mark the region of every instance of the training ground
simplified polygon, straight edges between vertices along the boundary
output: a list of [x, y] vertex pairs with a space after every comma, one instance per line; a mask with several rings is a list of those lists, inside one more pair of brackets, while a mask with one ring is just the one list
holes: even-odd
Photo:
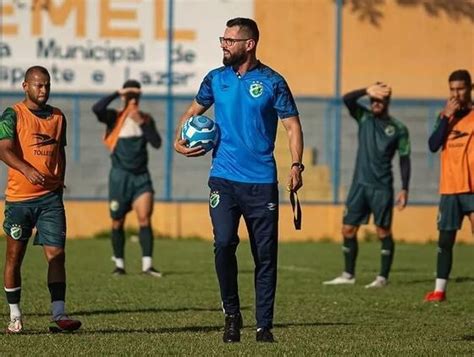
[[[447, 302], [439, 304], [423, 303], [424, 293], [433, 288], [436, 252], [435, 244], [414, 245], [398, 244], [390, 284], [384, 289], [368, 290], [363, 287], [378, 274], [380, 245], [376, 242], [360, 242], [356, 286], [323, 287], [322, 281], [332, 278], [341, 272], [342, 262], [340, 245], [333, 243], [281, 243], [279, 251], [279, 270], [274, 333], [277, 340], [276, 344], [259, 344], [255, 343], [253, 276], [253, 264], [248, 243], [243, 241], [238, 249], [239, 263], [239, 279], [244, 327], [241, 343], [229, 345], [221, 342], [223, 319], [213, 261], [212, 242], [196, 240], [155, 240], [155, 265], [166, 275], [160, 279], [140, 275], [140, 245], [127, 240], [126, 255], [127, 276], [112, 276], [111, 247], [108, 239], [70, 240], [67, 245], [67, 306], [70, 314], [83, 321], [83, 327], [77, 333], [53, 335], [47, 332], [49, 317], [49, 295], [46, 285], [46, 265], [41, 248], [30, 246], [24, 261], [22, 301], [25, 330], [23, 335], [0, 334], [0, 355], [184, 355], [188, 356], [231, 355], [308, 355], [428, 355], [432, 356], [469, 355], [474, 351], [474, 329], [472, 309], [472, 294], [474, 282], [472, 267], [474, 247], [462, 244], [455, 247], [455, 259]], [[8, 318], [7, 306], [4, 302], [2, 309], [2, 323], [6, 326]], [[0, 250], [5, 252], [5, 241], [0, 239]]]

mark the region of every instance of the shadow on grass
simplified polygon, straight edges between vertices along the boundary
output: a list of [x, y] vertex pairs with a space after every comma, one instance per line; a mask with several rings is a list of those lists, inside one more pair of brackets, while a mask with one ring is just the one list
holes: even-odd
[[431, 283], [435, 281], [435, 278], [430, 278], [428, 279], [419, 279], [403, 282], [403, 284], [411, 285], [420, 284]]
[[[212, 326], [192, 326], [172, 327], [150, 328], [138, 328], [134, 329], [128, 328], [110, 328], [92, 329], [85, 327], [84, 329], [71, 333], [62, 333], [62, 335], [86, 335], [109, 334], [129, 334], [133, 333], [148, 334], [160, 334], [183, 333], [203, 333], [218, 332], [223, 330], [223, 325], [214, 325]], [[313, 327], [323, 326], [345, 326], [354, 325], [353, 323], [337, 322], [319, 322], [293, 323], [285, 323], [275, 324], [275, 327], [281, 329], [296, 327], [315, 326]], [[39, 331], [25, 331], [21, 333], [21, 336], [28, 335], [51, 335], [52, 333], [45, 331]], [[253, 329], [253, 327], [246, 327], [249, 328]]]
[[[176, 308], [159, 308], [151, 307], [149, 308], [129, 308], [131, 309], [124, 308], [108, 309], [86, 310], [71, 311], [70, 314], [72, 316], [82, 316], [105, 315], [109, 315], [127, 313], [151, 313], [174, 312], [222, 312], [221, 308], [204, 308], [198, 307]], [[25, 315], [30, 316], [50, 316], [50, 313], [25, 313]], [[250, 306], [245, 306], [240, 309], [244, 311], [250, 310]]]
[[[474, 282], [474, 277], [455, 277], [457, 278], [453, 278], [449, 281], [456, 283], [470, 283]], [[435, 278], [431, 278], [429, 279], [420, 279], [408, 281], [404, 282], [404, 284], [422, 284], [432, 282], [434, 282]]]
[[461, 340], [466, 341], [474, 341], [474, 335], [465, 335], [461, 337]]
[[472, 277], [458, 277], [451, 280], [455, 282], [455, 283], [459, 283], [474, 282], [474, 278]]

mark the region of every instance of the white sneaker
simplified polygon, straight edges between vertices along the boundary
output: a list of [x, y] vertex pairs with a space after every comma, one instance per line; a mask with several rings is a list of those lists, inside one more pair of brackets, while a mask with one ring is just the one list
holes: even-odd
[[151, 266], [148, 270], [142, 271], [142, 274], [148, 275], [153, 277], [160, 278], [162, 277], [162, 273], [161, 272], [157, 270], [152, 267]]
[[21, 317], [14, 317], [8, 324], [6, 332], [15, 334], [17, 333], [21, 333], [23, 329], [23, 325], [22, 322]]
[[340, 276], [328, 281], [323, 282], [323, 285], [351, 285], [355, 284], [355, 278], [354, 276], [350, 277], [343, 275]]
[[375, 280], [369, 284], [365, 285], [365, 288], [380, 288], [384, 287], [388, 284], [388, 280], [386, 278], [379, 276], [377, 276]]

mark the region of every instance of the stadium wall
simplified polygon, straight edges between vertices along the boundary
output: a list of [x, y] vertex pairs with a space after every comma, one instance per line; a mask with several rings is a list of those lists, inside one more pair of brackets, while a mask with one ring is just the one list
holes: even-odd
[[[301, 231], [295, 231], [293, 227], [293, 218], [290, 204], [280, 204], [280, 241], [340, 241], [341, 222], [344, 206], [338, 205], [309, 204], [303, 206], [303, 222]], [[176, 202], [170, 203], [156, 202], [152, 222], [155, 234], [172, 238], [199, 238], [208, 240], [213, 238], [207, 203], [184, 203]], [[436, 228], [437, 206], [408, 206], [402, 213], [395, 210], [393, 227], [395, 240], [412, 243], [422, 243], [436, 241], [438, 234]], [[94, 234], [110, 230], [110, 219], [108, 213], [107, 201], [65, 201], [67, 217], [69, 238], [91, 238]], [[457, 238], [457, 242], [474, 243], [470, 231], [470, 226], [466, 218], [463, 227]], [[361, 240], [373, 233], [372, 226], [362, 226], [359, 236]], [[134, 214], [130, 214], [127, 218], [127, 227], [136, 228], [137, 222]], [[244, 222], [241, 222], [239, 234], [241, 239], [247, 240], [248, 236]], [[0, 211], [3, 211], [3, 202], [0, 202]], [[0, 223], [3, 224], [3, 214], [0, 218]]]
[[[341, 83], [343, 92], [382, 80], [392, 85], [394, 97], [444, 98], [448, 95], [447, 78], [450, 72], [459, 68], [474, 69], [474, 10], [472, 2], [449, 0], [443, 2], [410, 0], [370, 1], [344, 0], [342, 23], [342, 56]], [[262, 40], [259, 46], [259, 55], [266, 62], [285, 75], [296, 95], [312, 95], [329, 96], [334, 94], [335, 38], [335, 1], [329, 0], [255, 0], [255, 17], [260, 27]]]

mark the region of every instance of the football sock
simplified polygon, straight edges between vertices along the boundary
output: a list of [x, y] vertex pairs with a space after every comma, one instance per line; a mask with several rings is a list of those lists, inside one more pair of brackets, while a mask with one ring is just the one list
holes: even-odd
[[381, 239], [381, 265], [380, 276], [388, 280], [388, 278], [393, 260], [395, 244], [391, 234], [386, 236]]
[[53, 320], [56, 320], [64, 314], [64, 310], [66, 290], [66, 282], [55, 282], [53, 283], [49, 283], [48, 286], [50, 292], [51, 298], [51, 308]]
[[146, 271], [152, 267], [152, 257], [147, 256], [143, 256], [142, 259], [142, 271]]
[[152, 257], [153, 249], [153, 235], [151, 226], [141, 226], [139, 232], [139, 239], [142, 250], [142, 256], [145, 257]]
[[449, 277], [452, 265], [453, 248], [455, 241], [456, 235], [456, 231], [440, 231], [439, 234], [438, 246], [437, 265], [437, 279], [442, 279], [447, 280]]
[[112, 245], [115, 259], [116, 258], [121, 258], [123, 261], [124, 255], [125, 237], [125, 233], [123, 228], [118, 228], [120, 229], [112, 229]]
[[53, 320], [57, 320], [63, 316], [65, 315], [65, 303], [64, 301], [56, 300], [58, 301], [53, 301], [51, 304], [51, 309]]
[[124, 259], [122, 258], [116, 258], [114, 259], [116, 267], [119, 268], [123, 269], [125, 268], [124, 263]]
[[12, 288], [8, 288], [4, 288], [6, 295], [7, 301], [9, 305], [10, 311], [10, 318], [12, 319], [15, 317], [21, 317], [20, 303], [21, 295], [21, 287]]
[[437, 278], [435, 281], [435, 291], [443, 291], [443, 293], [446, 289], [447, 283], [447, 279], [441, 279]]
[[358, 244], [357, 237], [355, 236], [350, 238], [348, 237], [344, 237], [343, 246], [343, 253], [344, 255], [345, 267], [344, 271], [352, 276], [356, 275], [355, 274], [355, 267], [358, 251]]
[[59, 300], [65, 301], [66, 289], [66, 283], [64, 282], [55, 282], [53, 283], [49, 283], [48, 286], [50, 292], [51, 298], [51, 302]]

